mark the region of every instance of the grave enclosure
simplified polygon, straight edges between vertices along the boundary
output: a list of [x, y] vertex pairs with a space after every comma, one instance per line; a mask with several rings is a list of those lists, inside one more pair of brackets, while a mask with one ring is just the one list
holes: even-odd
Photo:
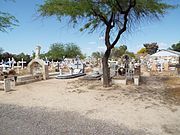
[[121, 60], [118, 64], [118, 61], [116, 62], [111, 61], [109, 62], [113, 64], [110, 64], [111, 70], [114, 70], [113, 75], [111, 75], [112, 80], [112, 84], [118, 84], [116, 85], [120, 84], [127, 85], [127, 82], [130, 81], [134, 83], [134, 85], [140, 85], [140, 76], [141, 72], [140, 67], [140, 63], [136, 62], [127, 55], [123, 55], [125, 56], [122, 56]]

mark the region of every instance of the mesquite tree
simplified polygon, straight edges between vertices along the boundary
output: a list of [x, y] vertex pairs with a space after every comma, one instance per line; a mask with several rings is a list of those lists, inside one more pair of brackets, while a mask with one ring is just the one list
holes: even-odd
[[[7, 32], [8, 29], [11, 29], [15, 26], [19, 26], [17, 25], [18, 21], [14, 16], [6, 12], [4, 12], [0, 11], [0, 32]], [[3, 1], [0, 1], [0, 3], [1, 5]], [[3, 0], [5, 1], [7, 0]]]
[[74, 24], [82, 25], [81, 30], [89, 29], [91, 33], [92, 32], [97, 29], [105, 30], [104, 31], [106, 50], [104, 54], [102, 62], [103, 64], [103, 85], [106, 87], [110, 86], [110, 77], [108, 65], [108, 59], [110, 55], [112, 49], [117, 43], [124, 32], [131, 27], [137, 25], [142, 21], [154, 18], [158, 18], [164, 14], [166, 10], [172, 7], [172, 6], [160, 0], [46, 0], [45, 3], [39, 6], [39, 11], [41, 16], [51, 16], [55, 15], [60, 21], [63, 19], [70, 19], [70, 22]]

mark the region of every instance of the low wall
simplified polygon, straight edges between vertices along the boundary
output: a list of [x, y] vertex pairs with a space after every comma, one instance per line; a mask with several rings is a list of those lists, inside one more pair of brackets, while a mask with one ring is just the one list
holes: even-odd
[[[17, 85], [25, 84], [33, 82], [39, 81], [43, 79], [42, 76], [37, 77], [39, 76], [34, 76], [30, 74], [27, 75], [21, 76], [19, 76], [17, 77], [16, 84]], [[59, 72], [52, 72], [54, 73], [49, 73], [49, 79], [54, 78], [58, 75], [59, 75]]]

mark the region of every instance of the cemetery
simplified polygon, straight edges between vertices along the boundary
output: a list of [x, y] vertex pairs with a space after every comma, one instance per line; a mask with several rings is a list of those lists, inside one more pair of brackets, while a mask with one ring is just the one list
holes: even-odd
[[[179, 1], [155, 0], [39, 0], [2, 0], [0, 3], [0, 106], [0, 135], [180, 135], [180, 41], [179, 37], [180, 33], [180, 27], [179, 23], [180, 13]], [[163, 17], [164, 21], [160, 22]]]
[[[76, 58], [64, 58], [60, 61], [54, 62], [53, 60], [47, 63], [48, 59], [47, 58], [44, 60], [40, 58], [41, 47], [37, 46], [35, 49], [35, 58], [28, 63], [22, 59], [21, 61], [16, 62], [13, 57], [8, 59], [7, 64], [2, 60], [0, 67], [1, 69], [1, 83], [5, 91], [9, 91], [15, 87], [15, 85], [25, 84], [42, 80], [46, 80], [51, 78], [62, 79], [68, 79], [80, 77], [79, 80], [101, 80], [103, 83], [102, 62], [101, 64], [102, 59], [89, 59], [81, 60], [77, 54]], [[141, 76], [146, 73], [153, 75], [154, 73], [158, 73], [163, 74], [168, 72], [171, 77], [173, 72], [173, 76], [179, 76], [180, 72], [178, 63], [179, 63], [180, 54], [178, 52], [162, 50], [152, 55], [148, 55], [143, 59], [136, 60], [132, 58], [125, 54], [120, 59], [116, 61], [108, 60], [111, 85], [135, 85], [139, 86], [141, 83]], [[18, 74], [23, 72], [25, 73], [22, 75]], [[25, 63], [28, 66], [24, 66]]]
[[[13, 119], [18, 119], [20, 118], [27, 119], [25, 112], [15, 105], [28, 107], [35, 111], [30, 115], [39, 119], [38, 116], [42, 113], [37, 110], [40, 108], [47, 108], [56, 112], [49, 114], [44, 113], [43, 115], [48, 115], [53, 116], [53, 121], [56, 116], [56, 120], [63, 120], [66, 124], [67, 118], [62, 119], [58, 118], [64, 114], [57, 114], [60, 108], [69, 111], [77, 112], [83, 116], [87, 116], [91, 119], [101, 119], [111, 122], [111, 119], [115, 119], [115, 123], [122, 123], [135, 129], [146, 127], [150, 133], [166, 134], [167, 130], [175, 133], [179, 133], [178, 122], [174, 122], [175, 119], [179, 121], [179, 111], [178, 107], [180, 103], [179, 86], [180, 78], [170, 77], [162, 77], [153, 75], [147, 76], [143, 75], [144, 70], [139, 67], [140, 63], [135, 61], [127, 56], [123, 56], [119, 61], [109, 60], [109, 67], [111, 76], [112, 86], [109, 88], [102, 87], [102, 72], [101, 63], [96, 64], [92, 69], [92, 72], [84, 72], [87, 75], [76, 77], [72, 75], [78, 73], [84, 68], [85, 71], [87, 67], [82, 66], [80, 61], [67, 60], [66, 59], [59, 64], [59, 72], [48, 72], [51, 68], [51, 67], [47, 70], [47, 64], [37, 57], [30, 62], [27, 67], [29, 71], [27, 75], [17, 76], [16, 85], [14, 80], [9, 77], [0, 83], [4, 85], [4, 91], [0, 91], [0, 102], [6, 105], [11, 104], [8, 108], [12, 108], [13, 112]], [[69, 115], [69, 113], [65, 111], [65, 115]], [[136, 117], [144, 117], [141, 120]], [[68, 70], [73, 67], [74, 71]], [[55, 121], [58, 125], [59, 122]], [[94, 64], [88, 64], [92, 66]], [[3, 106], [0, 109], [3, 110]], [[70, 114], [69, 118], [73, 114]], [[76, 119], [74, 116], [72, 119]]]

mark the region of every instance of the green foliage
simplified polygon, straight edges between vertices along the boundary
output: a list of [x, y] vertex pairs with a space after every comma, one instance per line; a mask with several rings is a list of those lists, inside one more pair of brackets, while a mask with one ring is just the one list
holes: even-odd
[[127, 46], [125, 45], [121, 45], [119, 48], [115, 47], [112, 49], [110, 57], [113, 59], [117, 59], [121, 57], [124, 53], [125, 54], [127, 50]]
[[173, 44], [169, 49], [180, 52], [180, 40], [179, 43]]
[[120, 55], [121, 56], [127, 52], [127, 46], [126, 45], [122, 45], [119, 47], [119, 51]]
[[0, 61], [4, 60], [5, 61], [9, 61], [9, 57], [11, 60], [12, 56], [15, 60], [16, 61], [21, 61], [23, 57], [23, 60], [27, 62], [27, 63], [31, 61], [30, 55], [22, 53], [18, 54], [14, 54], [7, 52], [3, 52], [5, 53], [1, 53], [0, 56]]
[[68, 43], [70, 44], [66, 44], [65, 47], [65, 57], [71, 58], [75, 58], [78, 54], [80, 57], [81, 58], [83, 58], [83, 56], [79, 46], [78, 46], [73, 43]]
[[61, 43], [55, 43], [50, 46], [50, 50], [48, 51], [46, 55], [49, 59], [58, 60], [62, 59], [63, 56], [65, 56], [65, 52], [64, 45]]
[[[62, 60], [63, 56], [67, 57], [68, 58], [74, 58], [78, 55], [79, 55], [81, 59], [85, 58], [85, 57], [82, 53], [80, 49], [76, 44], [72, 43], [62, 44], [64, 43], [55, 43], [51, 45], [50, 44], [50, 48], [48, 52], [46, 53], [44, 53], [40, 54], [40, 58], [43, 59], [47, 58], [46, 57], [51, 60], [59, 61]], [[35, 52], [33, 52], [32, 57], [30, 55], [22, 53], [18, 54], [12, 54], [8, 52], [3, 53], [3, 49], [1, 47], [0, 49], [0, 62], [3, 58], [4, 61], [6, 61], [10, 60], [8, 59], [13, 57], [15, 60], [16, 61], [21, 61], [22, 59], [28, 63], [32, 60], [31, 59], [35, 58]]]
[[23, 60], [27, 62], [28, 64], [31, 60], [31, 59], [30, 55], [22, 53], [21, 53], [17, 55], [14, 54], [13, 57], [16, 61], [21, 61], [23, 57]]
[[4, 49], [0, 47], [0, 54], [2, 54], [4, 50], [2, 50]]
[[2, 54], [4, 50], [2, 50], [4, 49], [0, 47], [0, 60], [2, 60]]
[[135, 56], [133, 52], [129, 52], [127, 49], [127, 46], [126, 45], [122, 45], [118, 48], [116, 47], [112, 49], [111, 56], [110, 57], [115, 60], [116, 60], [121, 57], [125, 54], [127, 54], [131, 57], [135, 58]]
[[80, 46], [78, 46], [73, 43], [69, 43], [65, 44], [61, 43], [55, 43], [51, 45], [49, 50], [46, 54], [42, 54], [41, 57], [45, 58], [46, 57], [49, 59], [58, 60], [62, 60], [63, 57], [71, 58], [75, 58], [78, 54], [80, 57], [80, 58], [84, 58], [84, 57], [79, 47]]
[[151, 55], [157, 52], [157, 51], [159, 47], [157, 44], [158, 43], [146, 43], [147, 44], [144, 44], [145, 49], [146, 48], [147, 53]]
[[115, 59], [120, 58], [122, 56], [121, 53], [121, 52], [120, 48], [116, 47], [114, 47], [111, 52], [110, 58]]
[[103, 52], [101, 52], [95, 51], [97, 52], [93, 52], [91, 56], [96, 59], [98, 59], [103, 57]]
[[147, 53], [147, 51], [145, 47], [141, 48], [137, 53], [138, 54], [143, 54]]
[[[162, 1], [158, 0], [105, 0], [73, 0], [46, 0], [44, 4], [40, 5], [38, 11], [40, 12], [41, 16], [51, 16], [55, 15], [61, 21], [62, 17], [68, 17], [73, 24], [76, 24], [80, 22], [83, 22], [84, 24], [80, 30], [89, 29], [93, 31], [94, 30], [99, 27], [101, 28], [103, 26], [107, 25], [107, 24], [111, 17], [112, 13], [113, 13], [113, 20], [112, 22], [116, 24], [112, 25], [118, 29], [118, 30], [122, 28], [119, 28], [124, 25], [124, 21], [122, 18], [124, 15], [126, 11], [128, 12], [128, 15], [131, 20], [131, 23], [138, 20], [142, 20], [142, 18], [151, 17], [149, 18], [153, 17], [158, 18], [165, 13], [166, 9], [174, 7], [170, 5], [169, 5]], [[129, 7], [132, 11], [128, 11], [127, 11]], [[83, 21], [80, 20], [85, 20]]]
[[132, 52], [128, 52], [128, 51], [124, 54], [126, 54], [132, 58], [136, 58], [135, 54]]
[[0, 11], [0, 31], [3, 32], [7, 32], [8, 29], [11, 29], [15, 26], [19, 26], [17, 25], [18, 21], [14, 16], [8, 13]]
[[8, 52], [4, 52], [3, 54], [2, 52], [2, 57], [1, 57], [4, 61], [8, 61], [10, 57], [11, 58], [14, 57], [12, 56], [14, 55]]

